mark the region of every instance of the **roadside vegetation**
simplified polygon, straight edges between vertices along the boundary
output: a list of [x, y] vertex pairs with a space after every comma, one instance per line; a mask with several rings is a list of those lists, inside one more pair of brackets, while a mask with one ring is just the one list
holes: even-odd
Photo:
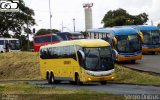
[[40, 75], [39, 77], [39, 66], [38, 57], [38, 53], [28, 52], [10, 52], [6, 53], [0, 53], [0, 80], [15, 80], [32, 79], [39, 79]]
[[121, 66], [116, 65], [116, 77], [115, 82], [122, 83], [127, 83], [136, 84], [151, 85], [159, 85], [160, 87], [160, 75], [147, 73], [148, 72], [142, 72], [126, 68], [125, 68]]
[[[40, 79], [39, 70], [39, 64], [38, 57], [38, 53], [32, 52], [10, 52], [8, 53], [4, 53], [0, 54], [0, 80], [31, 80]], [[154, 85], [160, 85], [160, 75], [150, 74], [146, 72], [141, 72], [133, 70], [116, 65], [116, 78], [114, 82], [123, 83], [139, 84]]]
[[29, 83], [24, 82], [22, 83], [1, 83], [0, 86], [0, 94], [2, 94], [0, 98], [2, 98], [2, 100], [11, 100], [6, 98], [12, 98], [12, 100], [45, 100], [124, 100], [124, 97], [122, 96], [114, 95], [107, 93], [101, 93], [93, 92], [85, 90], [69, 90], [61, 89], [53, 87], [45, 88], [46, 87], [41, 87], [34, 85], [29, 84]]

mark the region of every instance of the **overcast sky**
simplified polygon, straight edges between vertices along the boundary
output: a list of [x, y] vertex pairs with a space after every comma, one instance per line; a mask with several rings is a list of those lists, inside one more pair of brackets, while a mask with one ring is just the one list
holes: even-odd
[[[85, 30], [84, 11], [83, 7], [83, 3], [93, 3], [92, 11], [93, 27], [94, 28], [102, 27], [101, 21], [106, 13], [110, 10], [115, 10], [119, 8], [121, 8], [127, 10], [128, 13], [133, 15], [137, 15], [144, 12], [148, 14], [149, 16], [149, 22], [147, 23], [151, 24], [151, 20], [153, 21], [155, 25], [156, 25], [159, 20], [160, 23], [160, 0], [50, 0], [51, 4], [52, 22], [52, 28], [55, 29], [61, 30], [62, 28], [62, 22], [64, 27], [64, 31], [73, 31], [73, 18], [75, 18], [75, 25], [76, 31], [83, 31]], [[37, 25], [34, 26], [36, 29], [37, 30], [41, 28], [50, 28], [49, 19], [49, 0], [24, 0], [25, 4], [29, 7], [33, 9], [35, 11], [35, 15], [34, 17], [36, 21]]]

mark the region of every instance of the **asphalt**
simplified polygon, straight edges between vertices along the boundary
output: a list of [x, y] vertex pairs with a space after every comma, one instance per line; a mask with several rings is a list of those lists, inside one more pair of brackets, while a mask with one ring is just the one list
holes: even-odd
[[135, 64], [133, 64], [129, 62], [126, 62], [116, 63], [119, 64], [126, 67], [142, 71], [150, 72], [160, 74], [160, 54], [156, 54], [158, 55], [144, 55], [142, 56], [142, 60], [137, 60]]
[[99, 92], [104, 92], [109, 93], [122, 95], [133, 94], [156, 94], [160, 96], [160, 87], [158, 86], [151, 86], [137, 85], [121, 84], [117, 84], [109, 83], [105, 85], [100, 85], [102, 84], [96, 83], [84, 84], [79, 86], [71, 84], [67, 82], [65, 82], [57, 84], [49, 84], [45, 81], [27, 81], [32, 84], [36, 84], [36, 85], [41, 87], [58, 88], [63, 88], [69, 90], [87, 90]]

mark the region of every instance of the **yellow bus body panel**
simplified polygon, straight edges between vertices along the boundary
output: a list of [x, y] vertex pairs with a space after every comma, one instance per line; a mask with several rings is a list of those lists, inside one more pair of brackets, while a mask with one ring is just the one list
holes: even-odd
[[[77, 52], [76, 55], [76, 60], [72, 58], [66, 58], [50, 59], [43, 59], [39, 58], [40, 60], [40, 69], [41, 79], [46, 79], [46, 73], [48, 72], [52, 72], [54, 73], [54, 77], [70, 78], [71, 79], [74, 81], [75, 76], [75, 72], [77, 72], [79, 74], [80, 78], [81, 81], [84, 82], [98, 81], [102, 81], [113, 80], [115, 76], [115, 74], [114, 72], [109, 75], [103, 76], [91, 76], [87, 74], [83, 74], [88, 70], [86, 70], [81, 67], [80, 66], [78, 61]], [[51, 44], [46, 46], [42, 46], [40, 49], [51, 47], [65, 46], [74, 45], [78, 45], [82, 47], [104, 47], [109, 46], [111, 45], [107, 42], [103, 40], [97, 39], [91, 40], [81, 39], [83, 40], [78, 40], [66, 41], [55, 44]]]

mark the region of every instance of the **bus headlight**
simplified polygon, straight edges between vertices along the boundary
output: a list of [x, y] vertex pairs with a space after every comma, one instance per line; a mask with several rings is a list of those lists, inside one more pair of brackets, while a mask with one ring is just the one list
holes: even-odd
[[113, 75], [111, 78], [112, 79], [114, 79]]
[[91, 78], [88, 78], [89, 81], [91, 81]]

